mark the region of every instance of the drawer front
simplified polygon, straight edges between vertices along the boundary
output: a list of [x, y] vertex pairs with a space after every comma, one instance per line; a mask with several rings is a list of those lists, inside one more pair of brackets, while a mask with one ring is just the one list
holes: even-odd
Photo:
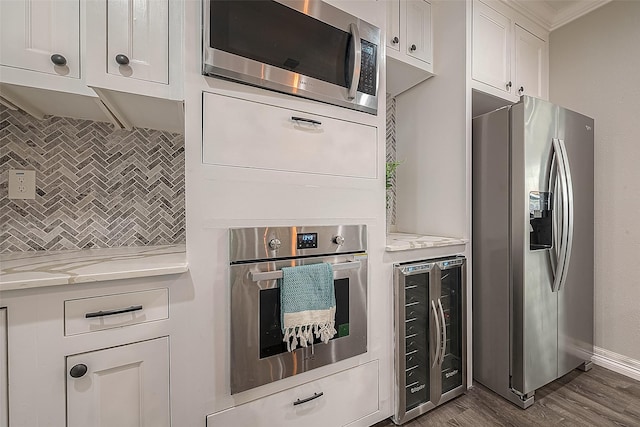
[[168, 318], [168, 288], [145, 291], [119, 294], [65, 301], [65, 336], [73, 335], [154, 321]]
[[[286, 427], [344, 426], [378, 411], [378, 360], [360, 366], [257, 400], [207, 416], [207, 427], [227, 426]], [[316, 396], [321, 393], [319, 397], [294, 406], [294, 402]]]
[[203, 93], [203, 162], [207, 164], [229, 166], [363, 178], [376, 178], [377, 160], [377, 131], [375, 127], [332, 118], [216, 94]]

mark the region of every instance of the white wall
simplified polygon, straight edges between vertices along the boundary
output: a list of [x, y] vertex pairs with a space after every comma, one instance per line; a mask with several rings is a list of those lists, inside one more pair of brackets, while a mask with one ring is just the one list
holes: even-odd
[[595, 346], [640, 361], [640, 225], [638, 221], [640, 214], [640, 143], [638, 126], [640, 118], [640, 1], [614, 1], [550, 34], [550, 99], [554, 102], [595, 118]]

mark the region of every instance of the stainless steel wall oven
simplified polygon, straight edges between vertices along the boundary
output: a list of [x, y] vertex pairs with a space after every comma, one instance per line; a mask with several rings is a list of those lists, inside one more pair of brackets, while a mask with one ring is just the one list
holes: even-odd
[[[344, 225], [340, 226], [307, 226], [240, 228], [230, 229], [231, 343], [231, 395], [236, 393], [367, 352], [367, 238], [365, 225]], [[326, 262], [332, 265], [333, 272], [336, 304], [335, 323], [336, 334], [326, 345], [317, 339], [313, 345], [288, 352], [281, 328], [279, 285], [283, 267], [292, 267]]]

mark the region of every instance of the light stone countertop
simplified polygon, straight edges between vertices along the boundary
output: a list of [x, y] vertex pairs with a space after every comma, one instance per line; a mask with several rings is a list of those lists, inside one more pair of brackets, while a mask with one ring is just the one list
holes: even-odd
[[425, 248], [440, 247], [458, 245], [463, 245], [468, 243], [468, 239], [437, 236], [420, 235], [416, 234], [400, 233], [389, 233], [387, 236], [385, 251], [389, 252], [402, 251]]
[[86, 283], [91, 282], [172, 274], [186, 272], [188, 268], [185, 249], [185, 244], [172, 245], [137, 247], [123, 247], [99, 249], [24, 252], [0, 254], [0, 291], [34, 288], [38, 287]]

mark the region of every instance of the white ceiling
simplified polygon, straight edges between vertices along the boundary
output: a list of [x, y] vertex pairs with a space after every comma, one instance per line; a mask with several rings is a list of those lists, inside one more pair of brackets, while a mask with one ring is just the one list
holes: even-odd
[[612, 0], [502, 0], [507, 3], [550, 31], [552, 31], [593, 10], [607, 3]]

